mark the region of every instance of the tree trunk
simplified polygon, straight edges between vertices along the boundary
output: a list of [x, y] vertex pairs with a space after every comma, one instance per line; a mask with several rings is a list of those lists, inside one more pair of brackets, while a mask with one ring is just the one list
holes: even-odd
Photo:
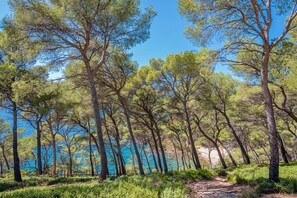
[[285, 146], [281, 137], [279, 133], [278, 134], [278, 140], [280, 148], [281, 154], [285, 164], [289, 164], [289, 159], [290, 157], [288, 153], [285, 148]]
[[7, 158], [5, 152], [4, 146], [5, 145], [1, 146], [2, 150], [2, 154], [7, 168], [7, 170], [10, 170], [10, 166]]
[[135, 157], [132, 147], [129, 147], [130, 152], [132, 157], [132, 164], [134, 173], [137, 174], [137, 172], [135, 166], [135, 159], [134, 155]]
[[268, 85], [268, 73], [269, 57], [270, 49], [269, 45], [266, 44], [264, 48], [263, 58], [262, 62], [261, 71], [261, 87], [263, 92], [265, 105], [265, 109], [267, 121], [267, 125], [269, 136], [270, 153], [271, 159], [270, 157], [269, 174], [269, 179], [270, 181], [279, 182], [279, 158], [278, 141], [276, 125], [274, 114], [273, 104], [271, 94]]
[[176, 147], [173, 141], [174, 140], [171, 140], [174, 148], [175, 158], [176, 160], [177, 170], [179, 170], [179, 162], [178, 158], [177, 151]]
[[1, 159], [0, 161], [0, 174], [2, 177], [3, 173], [3, 163]]
[[221, 141], [221, 140], [218, 139], [218, 141], [220, 144], [226, 151], [234, 167], [237, 167], [237, 164], [231, 153], [227, 147], [225, 147]]
[[134, 149], [135, 154], [137, 159], [139, 171], [140, 175], [144, 175], [144, 171], [142, 163], [141, 156], [140, 156], [136, 141], [135, 137], [134, 136], [131, 123], [130, 119], [130, 115], [126, 106], [125, 103], [121, 97], [120, 95], [119, 97], [122, 104], [123, 108], [127, 123], [128, 127], [128, 129], [132, 142]]
[[210, 168], [212, 168], [212, 166], [211, 153], [212, 149], [208, 148], [208, 159], [210, 164]]
[[17, 122], [17, 107], [16, 103], [12, 101], [13, 109], [13, 151], [14, 171], [14, 180], [18, 182], [21, 182], [22, 180], [20, 168], [20, 162], [18, 152], [18, 139]]
[[217, 109], [225, 118], [228, 125], [236, 141], [239, 146], [239, 148], [240, 148], [244, 163], [246, 164], [250, 164], [250, 159], [247, 152], [244, 147], [234, 128], [232, 125], [230, 120], [227, 114], [221, 110], [219, 109]]
[[68, 174], [67, 175], [71, 177], [72, 177], [73, 173], [72, 172], [73, 163], [72, 156], [72, 154], [69, 146], [68, 148], [68, 155], [69, 159], [68, 166]]
[[91, 176], [92, 176], [96, 175], [94, 173], [94, 168], [92, 154], [93, 153], [92, 148], [92, 138], [90, 134], [89, 136], [89, 154], [90, 164], [91, 172]]
[[36, 135], [37, 143], [37, 170], [38, 176], [42, 175], [43, 173], [42, 168], [42, 164], [41, 149], [41, 136], [40, 121], [38, 120], [36, 121], [36, 125], [37, 137]]
[[186, 102], [183, 102], [184, 110], [186, 118], [186, 120], [189, 136], [191, 147], [192, 152], [194, 160], [193, 161], [196, 169], [200, 169], [201, 167], [201, 166], [198, 155], [195, 145], [193, 138], [192, 130], [189, 116], [187, 107]]
[[260, 164], [260, 161], [259, 156], [255, 150], [252, 146], [249, 146], [252, 152], [252, 153], [254, 156], [256, 160], [256, 163]]
[[225, 169], [227, 168], [227, 166], [223, 157], [220, 149], [219, 146], [215, 140], [214, 140], [208, 135], [206, 133], [202, 128], [200, 125], [200, 122], [198, 116], [197, 119], [196, 123], [200, 131], [206, 139], [207, 139], [213, 144], [216, 149], [218, 153], [221, 164], [224, 170]]
[[119, 164], [121, 172], [121, 174], [126, 175], [126, 169], [124, 160], [121, 149], [120, 140], [120, 135], [119, 130], [117, 124], [115, 120], [111, 115], [110, 117], [111, 119], [115, 128], [116, 133], [115, 138], [117, 148], [118, 152], [117, 152], [119, 159]]
[[162, 158], [164, 169], [164, 173], [168, 173], [168, 168], [167, 164], [166, 157], [164, 150], [164, 148], [162, 142], [160, 131], [159, 127], [156, 121], [154, 120], [153, 115], [150, 115], [151, 119], [152, 122], [154, 123], [157, 135], [160, 148], [162, 156]]
[[159, 151], [158, 145], [154, 132], [153, 128], [151, 125], [150, 129], [153, 139], [154, 144], [155, 146], [155, 150], [157, 155], [157, 159], [159, 167], [160, 172], [163, 172], [163, 167], [161, 161], [161, 159]]
[[54, 134], [52, 132], [52, 138], [53, 154], [53, 164], [52, 171], [52, 175], [55, 176], [57, 175], [57, 169], [56, 171], [57, 167], [57, 155], [56, 142], [56, 138]]
[[186, 165], [185, 155], [184, 148], [180, 138], [178, 134], [177, 137], [176, 137], [180, 146], [182, 156], [181, 157], [184, 171], [186, 169], [187, 163]]
[[153, 149], [151, 145], [151, 143], [148, 143], [150, 148], [154, 163], [155, 167], [155, 168], [157, 171], [158, 173], [159, 171], [159, 170], [156, 160], [155, 155]]
[[120, 170], [118, 169], [120, 169], [118, 164], [119, 164], [117, 160], [116, 153], [114, 148], [109, 134], [108, 129], [106, 129], [106, 130], [108, 137], [109, 143], [111, 150], [113, 160], [114, 158], [114, 162], [116, 173], [116, 175], [119, 176]]
[[92, 102], [96, 125], [97, 137], [98, 135], [99, 150], [101, 163], [101, 167], [100, 176], [99, 180], [102, 181], [106, 179], [108, 174], [108, 165], [106, 151], [105, 146], [102, 129], [102, 121], [100, 115], [100, 108], [98, 100], [97, 91], [95, 86], [94, 77], [90, 72], [89, 73], [88, 78], [89, 76], [90, 89], [92, 98]]
[[221, 164], [223, 169], [227, 169], [227, 166], [225, 162], [224, 158], [218, 145], [218, 144], [215, 143], [215, 147], [218, 153]]
[[147, 154], [145, 150], [145, 145], [143, 145], [142, 148], [145, 158], [147, 163], [148, 169], [150, 173], [152, 172], [151, 168]]

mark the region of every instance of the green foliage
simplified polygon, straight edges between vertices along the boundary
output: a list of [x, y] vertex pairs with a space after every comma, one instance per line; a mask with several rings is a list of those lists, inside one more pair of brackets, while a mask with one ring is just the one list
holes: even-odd
[[218, 168], [214, 169], [214, 170], [218, 176], [226, 177], [228, 174], [226, 170], [221, 168]]
[[12, 179], [11, 177], [1, 178], [0, 181], [0, 192], [22, 188], [28, 187], [39, 186], [43, 186], [61, 184], [69, 184], [82, 182], [86, 182], [90, 181], [95, 180], [95, 178], [89, 177], [79, 177], [61, 178], [41, 177], [27, 177], [29, 176], [25, 177], [23, 182], [18, 182], [12, 181]]
[[256, 198], [260, 197], [260, 195], [259, 188], [255, 187], [257, 188], [249, 186], [245, 188], [244, 188], [241, 193], [239, 197], [240, 198]]
[[240, 184], [245, 184], [260, 188], [258, 189], [262, 193], [297, 193], [297, 178], [296, 174], [297, 168], [297, 164], [292, 164], [290, 165], [284, 165], [280, 166], [280, 182], [278, 183], [271, 182], [267, 179], [268, 177], [268, 167], [265, 165], [249, 165], [239, 167], [230, 172], [228, 179], [233, 182]]
[[[207, 169], [195, 170], [175, 171], [168, 174], [163, 174], [153, 173], [144, 177], [140, 176], [124, 176], [114, 179], [115, 180], [110, 179], [98, 184], [91, 177], [87, 178], [82, 177], [64, 178], [33, 177], [21, 183], [13, 182], [9, 179], [0, 179], [0, 187], [1, 191], [7, 190], [4, 192], [0, 193], [0, 197], [7, 198], [14, 197], [31, 198], [40, 197], [49, 198], [56, 197], [54, 198], [64, 197], [88, 197], [92, 198], [103, 197], [134, 197], [155, 198], [153, 197], [172, 198], [181, 198], [186, 197], [187, 190], [182, 182], [183, 180], [206, 179], [211, 179], [215, 174], [213, 171]], [[55, 185], [53, 186], [46, 186], [48, 185]], [[57, 185], [59, 184], [65, 184], [63, 185]], [[21, 188], [23, 189], [16, 189]]]

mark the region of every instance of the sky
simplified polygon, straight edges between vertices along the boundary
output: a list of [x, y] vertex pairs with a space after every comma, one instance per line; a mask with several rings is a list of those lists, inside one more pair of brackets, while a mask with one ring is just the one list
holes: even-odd
[[[141, 0], [141, 7], [144, 8], [151, 6], [157, 13], [157, 15], [152, 22], [152, 25], [150, 31], [151, 34], [149, 39], [145, 42], [137, 45], [130, 50], [133, 55], [132, 59], [138, 62], [139, 66], [148, 65], [151, 58], [160, 58], [164, 59], [170, 54], [193, 50], [195, 51], [199, 51], [198, 47], [193, 45], [184, 35], [185, 28], [187, 25], [187, 21], [183, 16], [179, 14], [178, 9], [178, 5], [177, 0]], [[8, 0], [0, 0], [0, 18], [1, 20], [4, 16], [11, 15], [11, 12], [7, 3]], [[282, 30], [279, 26], [283, 26], [284, 22], [284, 18], [279, 18], [275, 17], [274, 25], [272, 28], [272, 32], [279, 36]], [[222, 72], [224, 73], [233, 74], [226, 65], [218, 64], [215, 70], [218, 72]], [[59, 73], [51, 74], [51, 78], [59, 77]], [[212, 47], [217, 48], [218, 45], [214, 44]]]
[[[184, 32], [187, 22], [184, 17], [179, 14], [178, 9], [178, 5], [177, 0], [141, 0], [141, 8], [152, 7], [157, 12], [157, 16], [153, 19], [150, 31], [150, 38], [146, 42], [138, 44], [129, 51], [133, 54], [132, 59], [138, 62], [139, 66], [148, 65], [151, 58], [160, 58], [165, 59], [167, 55], [181, 52], [193, 50], [197, 51], [200, 49], [198, 47], [193, 45], [189, 40], [185, 38]], [[0, 0], [0, 19], [8, 15], [12, 15], [10, 9], [7, 3], [8, 0]], [[222, 68], [217, 68], [216, 70], [221, 72], [230, 73], [226, 67], [222, 66]], [[52, 74], [51, 77], [58, 77], [60, 74]]]

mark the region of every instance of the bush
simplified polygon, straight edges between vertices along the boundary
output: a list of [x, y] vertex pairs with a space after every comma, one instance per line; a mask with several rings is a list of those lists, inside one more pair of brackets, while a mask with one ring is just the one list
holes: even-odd
[[259, 186], [259, 192], [264, 193], [297, 193], [297, 174], [296, 176], [297, 168], [297, 164], [292, 164], [290, 165], [280, 165], [280, 182], [278, 183], [270, 182], [268, 179], [268, 168], [266, 164], [266, 166], [260, 165], [259, 166], [255, 165], [248, 165], [239, 167], [233, 170], [228, 176], [228, 180], [240, 184], [244, 184], [254, 186], [252, 187]]
[[[94, 198], [102, 197], [107, 198], [119, 197], [136, 198], [155, 198], [159, 197], [164, 198], [185, 198], [188, 191], [182, 181], [186, 180], [201, 179], [210, 179], [216, 174], [212, 171], [206, 169], [204, 170], [197, 170], [175, 171], [168, 174], [163, 174], [153, 173], [146, 176], [123, 176], [113, 179], [108, 179], [100, 184], [93, 182], [94, 178], [47, 178], [47, 181], [41, 184], [50, 186], [30, 187], [0, 193], [0, 198], [12, 198], [16, 197], [29, 198]], [[25, 186], [26, 182], [14, 184]], [[62, 185], [57, 185], [53, 186], [53, 184], [64, 184]], [[77, 184], [77, 182], [85, 182], [83, 183]]]
[[249, 187], [244, 188], [241, 193], [239, 197], [240, 198], [256, 198], [260, 197], [260, 192], [258, 187], [253, 187], [247, 186]]
[[215, 169], [214, 170], [218, 176], [225, 177], [228, 175], [227, 171], [225, 169], [217, 168]]

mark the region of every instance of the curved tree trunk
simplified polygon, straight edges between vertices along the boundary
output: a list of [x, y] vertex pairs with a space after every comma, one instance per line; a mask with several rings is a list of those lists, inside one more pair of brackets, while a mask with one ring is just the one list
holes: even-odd
[[[5, 151], [4, 145], [1, 146], [2, 150], [2, 154], [7, 168], [7, 170], [10, 170], [10, 166], [8, 160], [6, 156]], [[3, 166], [3, 163], [2, 164]]]
[[196, 122], [196, 123], [200, 131], [206, 139], [207, 139], [213, 144], [216, 149], [218, 153], [221, 164], [223, 169], [226, 169], [227, 167], [226, 163], [225, 162], [224, 158], [219, 147], [219, 146], [216, 141], [212, 139], [209, 135], [207, 135], [205, 131], [201, 128], [199, 119], [198, 118], [197, 116], [198, 121], [197, 119]]
[[149, 161], [147, 154], [145, 150], [145, 146], [143, 143], [142, 148], [143, 152], [147, 163], [149, 172], [151, 173], [152, 171]]
[[193, 161], [196, 169], [200, 169], [201, 167], [201, 166], [198, 155], [195, 145], [193, 137], [191, 125], [187, 107], [186, 102], [183, 102], [184, 110], [186, 118], [186, 120], [189, 136], [190, 143], [193, 157]]
[[178, 171], [180, 167], [179, 166], [179, 162], [177, 152], [176, 145], [175, 145], [173, 140], [171, 140], [174, 148], [175, 157], [176, 161], [177, 169]]
[[250, 159], [246, 150], [243, 145], [243, 144], [240, 139], [236, 133], [236, 132], [227, 114], [221, 110], [219, 109], [215, 109], [217, 110], [225, 117], [227, 124], [229, 127], [239, 147], [240, 148], [244, 163], [246, 164], [250, 164]]
[[155, 127], [158, 139], [158, 141], [160, 148], [162, 156], [162, 158], [164, 169], [164, 173], [168, 173], [168, 168], [167, 164], [166, 157], [164, 150], [164, 148], [162, 142], [160, 131], [159, 127], [157, 123], [152, 116], [151, 114], [151, 120], [153, 123]]
[[218, 153], [222, 167], [223, 169], [227, 169], [227, 166], [225, 162], [224, 158], [220, 149], [218, 145], [219, 144], [214, 143], [216, 144], [214, 145]]
[[119, 98], [121, 102], [123, 108], [127, 123], [128, 127], [128, 129], [132, 142], [134, 149], [135, 154], [137, 159], [139, 171], [140, 175], [144, 175], [144, 171], [142, 163], [141, 156], [140, 156], [136, 141], [132, 128], [131, 122], [130, 119], [130, 115], [128, 110], [125, 104], [125, 103], [121, 97], [120, 95]]
[[278, 140], [280, 148], [280, 151], [285, 164], [289, 164], [289, 159], [290, 157], [286, 149], [285, 150], [285, 146], [281, 137], [278, 132]]
[[218, 139], [218, 141], [220, 144], [226, 151], [234, 167], [237, 167], [237, 164], [231, 153], [228, 148], [224, 146], [225, 145], [221, 142], [222, 141]]
[[150, 148], [154, 163], [155, 169], [156, 167], [157, 172], [159, 172], [159, 169], [157, 164], [155, 155], [153, 149], [151, 145], [151, 143], [148, 143]]
[[159, 168], [156, 170], [160, 170], [160, 172], [163, 172], [163, 168], [162, 166], [161, 159], [159, 151], [158, 143], [157, 142], [153, 128], [154, 127], [150, 127], [151, 135], [152, 133], [153, 141], [155, 146], [155, 150], [157, 155], [157, 159]]
[[115, 138], [117, 149], [118, 150], [117, 154], [119, 159], [119, 165], [121, 170], [121, 174], [126, 175], [126, 169], [124, 160], [121, 149], [120, 140], [120, 135], [119, 130], [117, 124], [115, 120], [112, 116], [109, 116], [111, 119], [115, 128], [116, 134], [114, 138]]

